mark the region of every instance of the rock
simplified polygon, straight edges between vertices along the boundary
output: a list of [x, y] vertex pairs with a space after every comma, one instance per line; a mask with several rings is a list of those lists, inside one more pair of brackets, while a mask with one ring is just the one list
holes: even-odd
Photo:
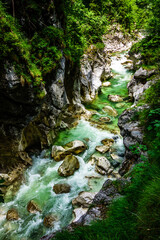
[[114, 141], [114, 139], [107, 138], [105, 139], [104, 139], [100, 142], [104, 145], [110, 147], [113, 145]]
[[118, 115], [117, 111], [110, 106], [105, 106], [103, 109], [103, 111], [107, 113], [109, 115], [114, 117], [118, 116]]
[[97, 193], [87, 192], [82, 192], [80, 193], [79, 193], [78, 197], [72, 200], [72, 205], [74, 206], [78, 206], [78, 207], [80, 206], [84, 208], [87, 208], [91, 205], [94, 198]]
[[95, 148], [98, 152], [103, 153], [107, 153], [105, 152], [109, 151], [110, 147], [106, 145], [101, 145], [103, 146], [96, 146], [96, 148]]
[[110, 154], [113, 160], [120, 162], [121, 160], [117, 154], [113, 153], [111, 154]]
[[67, 143], [64, 147], [65, 149], [65, 154], [71, 154], [69, 153], [77, 154], [81, 153], [86, 150], [87, 146], [81, 141], [77, 140]]
[[58, 173], [60, 176], [64, 176], [65, 177], [70, 176], [74, 174], [75, 170], [79, 169], [79, 162], [77, 158], [75, 156], [71, 155], [67, 155], [64, 160], [63, 162], [58, 169]]
[[54, 225], [55, 220], [56, 222], [56, 218], [52, 215], [49, 215], [45, 216], [45, 217], [43, 221], [44, 226], [48, 228], [55, 226]]
[[73, 210], [74, 216], [75, 217], [73, 221], [71, 222], [73, 223], [77, 221], [78, 219], [79, 221], [79, 218], [87, 212], [88, 208], [84, 208], [80, 207], [82, 208], [77, 208]]
[[121, 196], [121, 193], [125, 186], [129, 183], [127, 180], [123, 179], [117, 179], [116, 182], [109, 179], [103, 184], [102, 188], [95, 196], [92, 203], [93, 205], [88, 209], [87, 213], [80, 217], [80, 219], [74, 223], [73, 227], [74, 226], [90, 225], [91, 222], [96, 220], [102, 219], [106, 219], [106, 213], [108, 209], [108, 207], [112, 201], [113, 200]]
[[111, 119], [108, 117], [101, 117], [99, 120], [102, 122], [106, 123], [111, 122]]
[[15, 209], [12, 209], [8, 210], [6, 217], [6, 218], [8, 221], [17, 220], [19, 219], [19, 215], [17, 210]]
[[101, 171], [99, 171], [100, 169], [104, 171], [104, 174], [103, 175], [108, 172], [109, 169], [111, 165], [107, 158], [106, 158], [102, 156], [102, 157], [97, 158], [96, 165], [98, 168], [95, 169], [99, 172]]
[[140, 69], [135, 72], [134, 77], [136, 79], [146, 79], [148, 75], [148, 71], [144, 69], [141, 67]]
[[108, 82], [103, 82], [102, 86], [104, 87], [108, 87], [111, 86], [111, 82], [107, 81]]
[[34, 213], [41, 212], [41, 210], [37, 204], [34, 200], [32, 200], [28, 203], [27, 207], [27, 211], [31, 213]]
[[61, 184], [55, 184], [53, 188], [53, 190], [56, 194], [69, 193], [71, 188], [71, 186], [69, 184], [65, 183]]
[[51, 155], [54, 159], [56, 161], [61, 161], [64, 157], [63, 156], [63, 152], [64, 154], [65, 150], [62, 146], [58, 146], [54, 145], [53, 147], [52, 145], [52, 151]]
[[[140, 149], [139, 150], [140, 154], [135, 154], [131, 151], [130, 146], [138, 144], [142, 145], [143, 143], [143, 139], [144, 135], [143, 134], [144, 126], [140, 125], [140, 122], [135, 117], [139, 111], [143, 111], [144, 109], [148, 109], [148, 106], [146, 105], [142, 106], [140, 106], [136, 108], [134, 108], [130, 110], [125, 110], [121, 115], [119, 119], [118, 124], [118, 125], [120, 129], [122, 137], [123, 135], [123, 140], [125, 148], [125, 154], [124, 159], [120, 167], [119, 174], [122, 175], [123, 175], [131, 169], [134, 165], [140, 161], [141, 161], [141, 154], [145, 155], [148, 154]], [[132, 119], [135, 118], [135, 120]]]
[[55, 146], [57, 145], [52, 146], [52, 157], [53, 157], [55, 161], [60, 161], [64, 159], [65, 157], [66, 156], [72, 154], [70, 153], [77, 154], [78, 154], [86, 150], [87, 146], [81, 141], [77, 140], [70, 142], [63, 146], [64, 147], [60, 146]]
[[109, 100], [112, 102], [123, 102], [123, 98], [121, 96], [117, 95], [108, 95]]

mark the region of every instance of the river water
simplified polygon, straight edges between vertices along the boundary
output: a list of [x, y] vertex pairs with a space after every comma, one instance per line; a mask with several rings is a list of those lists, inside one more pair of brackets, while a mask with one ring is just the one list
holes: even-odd
[[[94, 110], [96, 111], [90, 122], [83, 119], [80, 120], [78, 125], [74, 128], [60, 132], [54, 144], [59, 145], [64, 145], [64, 144], [74, 140], [82, 140], [88, 145], [88, 149], [85, 152], [78, 156], [80, 166], [79, 170], [75, 172], [73, 176], [65, 178], [58, 175], [57, 171], [62, 162], [56, 162], [48, 156], [50, 156], [49, 150], [42, 152], [40, 156], [33, 156], [33, 166], [27, 169], [24, 177], [24, 181], [19, 190], [14, 198], [6, 201], [0, 205], [0, 240], [37, 240], [44, 235], [57, 230], [69, 224], [73, 218], [72, 213], [72, 206], [71, 201], [82, 191], [88, 191], [95, 192], [99, 191], [107, 176], [103, 176], [95, 172], [94, 167], [88, 160], [93, 153], [95, 153], [95, 147], [101, 144], [101, 140], [118, 136], [113, 146], [114, 151], [118, 155], [120, 160], [122, 161], [124, 152], [123, 140], [119, 134], [119, 130], [117, 125], [118, 117], [111, 117], [112, 122], [107, 124], [105, 128], [102, 129], [98, 127], [99, 117], [109, 116], [103, 111], [103, 107], [107, 105], [111, 106], [117, 110], [118, 114], [131, 105], [131, 103], [125, 101], [121, 104], [113, 103], [108, 100], [108, 94], [120, 94], [123, 98], [127, 97], [127, 83], [130, 81], [132, 73], [127, 70], [122, 63], [127, 60], [124, 54], [120, 54], [112, 57], [111, 67], [114, 74], [114, 78], [110, 80], [112, 84], [110, 87], [102, 87], [101, 92], [93, 102], [92, 104], [86, 106], [87, 109]], [[56, 195], [53, 191], [53, 185], [57, 183], [68, 183], [71, 187], [71, 191], [68, 193]], [[43, 224], [43, 218], [49, 214], [54, 214], [57, 220], [56, 221], [53, 228], [47, 229]], [[13, 207], [18, 210], [20, 218], [16, 221], [6, 221], [6, 212]], [[27, 211], [27, 205], [30, 200], [35, 200], [38, 205], [43, 211], [32, 214]], [[92, 179], [93, 176], [97, 178]]]

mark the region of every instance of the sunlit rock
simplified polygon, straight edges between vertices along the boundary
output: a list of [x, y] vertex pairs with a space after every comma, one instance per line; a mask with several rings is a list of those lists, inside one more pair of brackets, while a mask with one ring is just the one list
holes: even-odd
[[6, 218], [8, 221], [17, 220], [19, 219], [19, 215], [17, 210], [15, 209], [12, 209], [8, 210], [6, 217]]
[[122, 102], [123, 100], [123, 98], [121, 96], [117, 95], [108, 95], [108, 99], [112, 102]]
[[67, 154], [74, 153], [72, 154], [77, 154], [81, 153], [86, 150], [87, 147], [82, 141], [76, 140], [73, 141], [68, 143], [64, 146], [65, 150], [65, 153]]
[[109, 115], [114, 117], [118, 116], [118, 115], [117, 111], [110, 106], [105, 106], [103, 109], [103, 111], [107, 113]]
[[58, 170], [58, 173], [60, 176], [64, 176], [65, 177], [73, 175], [76, 170], [79, 169], [79, 162], [77, 158], [75, 156], [71, 155], [67, 155], [64, 160], [62, 164], [60, 166]]
[[54, 145], [53, 147], [52, 145], [52, 151], [51, 155], [54, 159], [56, 161], [61, 161], [64, 157], [63, 156], [63, 152], [64, 154], [65, 150], [62, 146], [58, 146]]
[[107, 87], [111, 86], [111, 82], [107, 81], [105, 83], [104, 81], [102, 85], [103, 87]]
[[28, 203], [27, 207], [27, 211], [31, 213], [34, 213], [41, 212], [41, 210], [37, 204], [34, 200], [32, 200]]
[[71, 188], [71, 186], [69, 184], [65, 183], [61, 184], [56, 184], [53, 186], [53, 190], [56, 194], [69, 193]]
[[77, 154], [81, 153], [86, 150], [87, 146], [81, 141], [77, 140], [75, 140], [73, 141], [68, 143], [62, 147], [63, 146], [58, 146], [54, 145], [52, 148], [52, 157], [53, 157], [55, 161], [60, 161], [64, 159], [65, 157], [65, 156], [69, 155], [73, 153], [73, 154]]
[[72, 205], [75, 206], [80, 206], [86, 208], [87, 208], [91, 205], [94, 198], [97, 193], [87, 192], [81, 192], [78, 196], [78, 197], [72, 200]]
[[109, 151], [110, 147], [106, 145], [101, 145], [103, 146], [96, 146], [95, 150], [96, 148], [96, 152], [97, 151], [101, 153], [105, 153]]
[[86, 214], [86, 213], [88, 209], [89, 208], [84, 208], [80, 207], [82, 208], [77, 208], [73, 210], [74, 218], [73, 222], [72, 220], [73, 223], [77, 221], [79, 218], [85, 214]]
[[99, 157], [96, 162], [96, 171], [101, 174], [103, 175], [106, 174], [111, 166], [111, 165], [107, 158], [106, 158], [102, 156], [103, 157]]

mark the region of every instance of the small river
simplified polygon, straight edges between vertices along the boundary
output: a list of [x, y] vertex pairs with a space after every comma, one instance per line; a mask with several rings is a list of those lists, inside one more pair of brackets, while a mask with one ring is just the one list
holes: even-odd
[[[96, 167], [89, 162], [91, 155], [95, 153], [95, 147], [101, 144], [101, 140], [108, 138], [115, 138], [116, 140], [113, 146], [114, 151], [119, 157], [121, 162], [123, 159], [124, 151], [123, 140], [119, 133], [118, 125], [118, 117], [125, 109], [131, 106], [131, 102], [124, 101], [121, 103], [113, 103], [108, 100], [108, 94], [118, 94], [124, 98], [128, 97], [127, 84], [131, 80], [132, 73], [127, 70], [122, 63], [126, 61], [125, 52], [112, 57], [112, 61], [111, 66], [114, 76], [110, 81], [112, 86], [101, 88], [101, 92], [91, 104], [84, 106], [89, 110], [95, 111], [90, 121], [88, 121], [81, 119], [76, 127], [71, 129], [60, 132], [54, 144], [57, 145], [63, 145], [74, 140], [80, 140], [86, 143], [88, 147], [87, 150], [78, 156], [80, 166], [79, 170], [74, 173], [74, 175], [66, 178], [59, 176], [57, 171], [62, 162], [56, 162], [50, 158], [50, 154], [49, 150], [43, 151], [39, 157], [33, 156], [33, 165], [26, 170], [23, 183], [17, 193], [15, 199], [6, 199], [4, 203], [0, 204], [0, 240], [39, 240], [44, 235], [57, 230], [68, 225], [73, 220], [72, 211], [72, 205], [71, 201], [82, 191], [96, 192], [99, 191], [107, 177], [99, 174], [93, 169]], [[55, 194], [53, 191], [53, 186], [57, 183], [67, 183], [71, 186], [71, 190], [69, 193], [61, 194]], [[45, 216], [53, 213], [56, 217], [56, 221], [53, 228], [48, 229], [43, 224], [43, 220]], [[18, 210], [20, 218], [16, 221], [6, 221], [6, 212], [13, 207]], [[43, 211], [35, 214], [32, 214], [27, 211], [27, 205], [30, 200], [35, 200], [38, 205]], [[116, 117], [111, 117], [104, 112], [103, 109], [106, 105], [110, 106], [117, 110], [118, 116]], [[99, 123], [101, 117], [110, 117], [112, 122], [103, 124], [103, 128]], [[109, 160], [109, 153], [105, 154]]]

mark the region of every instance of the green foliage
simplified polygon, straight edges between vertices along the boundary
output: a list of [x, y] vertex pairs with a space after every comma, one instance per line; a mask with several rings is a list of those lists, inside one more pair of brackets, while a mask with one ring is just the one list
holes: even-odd
[[12, 63], [15, 68], [16, 73], [18, 74], [20, 78], [28, 82], [28, 83], [33, 82], [33, 86], [37, 86], [41, 85], [42, 77], [41, 73], [35, 64], [31, 61], [30, 54], [31, 47], [20, 31], [20, 28], [18, 24], [15, 19], [5, 12], [4, 7], [3, 8], [1, 1], [0, 3], [0, 26], [1, 24], [0, 33], [1, 42], [0, 49], [1, 54], [0, 57], [0, 61], [2, 62], [7, 61], [12, 62]]

